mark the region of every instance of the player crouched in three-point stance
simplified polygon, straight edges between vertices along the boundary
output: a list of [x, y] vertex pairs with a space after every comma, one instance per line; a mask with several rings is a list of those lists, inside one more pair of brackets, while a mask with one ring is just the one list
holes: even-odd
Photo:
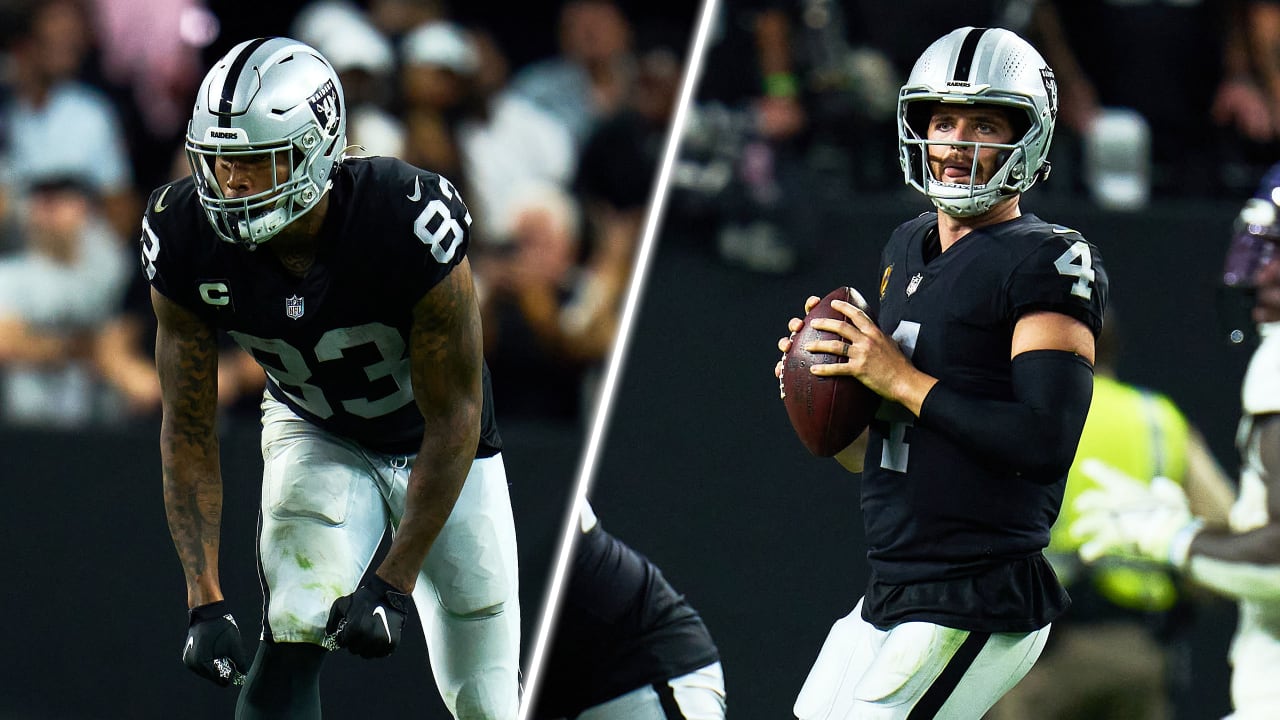
[[[471, 218], [456, 190], [445, 178], [389, 158], [344, 158], [346, 120], [342, 89], [331, 65], [312, 48], [287, 38], [262, 38], [238, 44], [207, 74], [198, 92], [186, 144], [193, 175], [155, 190], [144, 217], [141, 249], [159, 323], [157, 362], [163, 393], [161, 448], [166, 515], [186, 577], [190, 622], [183, 660], [192, 670], [224, 686], [248, 671], [237, 707], [237, 718], [320, 718], [319, 671], [327, 650], [342, 646], [363, 657], [388, 656], [397, 646], [406, 615], [416, 607], [424, 629], [437, 686], [456, 718], [515, 718], [518, 705], [519, 617], [514, 527], [481, 346], [481, 329], [467, 251]], [[219, 585], [218, 556], [222, 489], [216, 429], [216, 331], [223, 328], [261, 363], [269, 379], [263, 414], [259, 565], [266, 597], [262, 642], [250, 666]], [[386, 529], [394, 535], [384, 561], [366, 574]]]
[[669, 582], [653, 562], [601, 527], [592, 506], [583, 499], [578, 518], [579, 535], [561, 592], [563, 605], [554, 632], [531, 717], [535, 720], [724, 720], [726, 716], [726, 693], [719, 651], [700, 615]]
[[1280, 716], [1280, 688], [1275, 675], [1280, 663], [1280, 208], [1274, 201], [1280, 188], [1280, 164], [1268, 171], [1254, 197], [1242, 208], [1224, 269], [1226, 285], [1254, 294], [1252, 313], [1261, 340], [1250, 359], [1241, 387], [1242, 415], [1236, 437], [1241, 460], [1239, 494], [1229, 514], [1229, 527], [1209, 527], [1203, 519], [1192, 516], [1184, 489], [1167, 478], [1133, 478], [1118, 468], [1096, 461], [1082, 467], [1100, 487], [1081, 494], [1074, 503], [1077, 516], [1069, 531], [1082, 541], [1081, 558], [1090, 562], [1106, 557], [1152, 562], [1180, 571], [1197, 584], [1239, 601], [1239, 622], [1230, 648], [1232, 720], [1268, 720]]
[[852, 613], [835, 623], [795, 703], [794, 712], [802, 720], [865, 718], [978, 718], [1031, 668], [1045, 644], [1050, 624], [1070, 603], [1042, 552], [1061, 505], [1067, 475], [1091, 401], [1094, 341], [1100, 330], [1108, 283], [1095, 248], [1077, 232], [1020, 212], [1020, 194], [1048, 173], [1047, 155], [1058, 107], [1053, 72], [1034, 48], [1008, 30], [965, 27], [936, 40], [920, 57], [900, 93], [898, 116], [900, 156], [907, 183], [929, 196], [938, 210], [905, 223], [894, 232], [882, 254], [878, 325], [848, 304], [837, 304], [848, 320], [815, 320], [814, 327], [838, 333], [842, 340], [812, 342], [810, 351], [844, 354], [847, 361], [812, 367], [815, 374], [853, 376], [882, 397], [881, 407], [865, 435], [839, 457], [848, 468], [862, 472], [862, 504], [871, 574], [864, 596]]

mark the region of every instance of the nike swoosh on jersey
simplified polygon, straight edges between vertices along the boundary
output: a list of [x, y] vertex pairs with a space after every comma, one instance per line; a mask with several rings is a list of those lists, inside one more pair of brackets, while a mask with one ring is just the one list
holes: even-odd
[[1052, 232], [1056, 234], [1073, 234], [1078, 232], [1073, 229], [1068, 228], [1052, 227]]
[[374, 609], [372, 614], [380, 619], [384, 627], [384, 631], [386, 632], [388, 643], [391, 644], [392, 640], [384, 607], [379, 606]]
[[411, 202], [415, 202], [421, 199], [421, 192], [420, 177], [415, 176], [415, 185], [412, 194], [406, 196]]
[[188, 652], [193, 648], [194, 642], [194, 638], [189, 636], [187, 639], [187, 642], [183, 652], [183, 658], [185, 662]]
[[164, 204], [164, 200], [172, 185], [166, 186], [159, 197], [156, 201], [153, 208], [156, 213], [162, 213], [168, 206]]

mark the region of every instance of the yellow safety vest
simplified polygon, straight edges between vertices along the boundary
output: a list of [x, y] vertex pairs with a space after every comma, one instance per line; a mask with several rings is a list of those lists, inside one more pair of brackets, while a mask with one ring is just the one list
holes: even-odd
[[[1075, 516], [1072, 503], [1078, 494], [1096, 485], [1079, 471], [1079, 467], [1085, 458], [1097, 458], [1143, 481], [1160, 474], [1184, 484], [1187, 471], [1188, 424], [1182, 413], [1168, 397], [1103, 376], [1096, 376], [1092, 402], [1074, 462], [1069, 472], [1062, 511], [1052, 530], [1047, 554], [1067, 584], [1080, 569], [1075, 557], [1080, 543], [1069, 537], [1067, 530]], [[1147, 612], [1168, 610], [1177, 602], [1178, 591], [1172, 576], [1164, 567], [1124, 560], [1105, 560], [1094, 566], [1091, 578], [1098, 592], [1118, 607]]]

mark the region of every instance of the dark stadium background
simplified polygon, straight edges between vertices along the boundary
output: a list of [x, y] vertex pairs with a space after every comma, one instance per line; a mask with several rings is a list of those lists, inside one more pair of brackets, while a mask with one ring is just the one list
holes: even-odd
[[[722, 650], [731, 717], [741, 720], [788, 718], [792, 701], [832, 621], [852, 609], [865, 580], [857, 478], [807, 455], [793, 436], [776, 393], [774, 341], [805, 297], [847, 282], [865, 291], [874, 286], [878, 252], [893, 226], [926, 207], [897, 191], [899, 178], [889, 177], [887, 195], [845, 194], [838, 183], [814, 188], [794, 210], [807, 243], [799, 269], [785, 277], [754, 274], [726, 265], [715, 252], [712, 227], [676, 211], [668, 215], [658, 242], [598, 465], [592, 499], [604, 526], [655, 561], [702, 614]], [[230, 717], [235, 695], [196, 678], [179, 662], [186, 620], [182, 575], [165, 523], [159, 477], [158, 426], [123, 427], [71, 432], [0, 427], [0, 485], [6, 492], [0, 561], [5, 650], [0, 656], [0, 720], [208, 719]], [[1139, 213], [1108, 213], [1077, 199], [1035, 189], [1023, 208], [1079, 229], [1100, 247], [1111, 275], [1114, 307], [1124, 331], [1118, 374], [1169, 394], [1204, 432], [1219, 460], [1234, 474], [1233, 434], [1239, 411], [1238, 387], [1247, 355], [1225, 345], [1216, 315], [1215, 277], [1238, 201], [1161, 200]], [[525, 651], [529, 651], [582, 442], [580, 429], [505, 422], [506, 462], [519, 535]], [[366, 661], [335, 653], [323, 672], [326, 717], [444, 717], [414, 618], [403, 646], [390, 660]], [[232, 425], [221, 437], [225, 485], [222, 584], [248, 638], [255, 636], [261, 611], [252, 547], [261, 469], [256, 426]], [[1235, 620], [1231, 604], [1219, 600], [1202, 606], [1194, 621], [1193, 687], [1178, 711], [1179, 720], [1216, 719], [1227, 712], [1226, 645]], [[453, 3], [456, 19], [489, 27], [515, 66], [554, 53], [554, 2], [471, 1]], [[302, 1], [209, 0], [223, 27], [206, 61], [246, 38], [286, 32]], [[672, 38], [691, 26], [697, 2], [628, 0], [620, 4], [649, 34]]]

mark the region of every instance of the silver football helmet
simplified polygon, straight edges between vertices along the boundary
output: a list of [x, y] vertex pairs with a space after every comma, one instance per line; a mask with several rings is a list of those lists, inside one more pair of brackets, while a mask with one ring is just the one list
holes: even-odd
[[[213, 66], [201, 84], [187, 133], [186, 150], [202, 206], [218, 236], [223, 240], [254, 246], [268, 240], [316, 205], [330, 186], [332, 174], [346, 147], [346, 114], [342, 87], [331, 64], [310, 46], [289, 38], [258, 38], [238, 44]], [[273, 186], [246, 197], [227, 198], [215, 175], [214, 166], [219, 157], [268, 155], [272, 166], [287, 159], [288, 177], [273, 176]]]
[[[1053, 133], [1058, 105], [1055, 76], [1041, 55], [1027, 42], [1009, 30], [966, 27], [950, 32], [929, 46], [917, 61], [899, 94], [897, 118], [900, 161], [906, 183], [928, 196], [939, 210], [950, 215], [965, 217], [981, 214], [1009, 195], [1026, 191], [1038, 180], [1048, 176], [1050, 168], [1047, 155]], [[980, 104], [1000, 106], [1014, 111], [1015, 140], [1007, 144], [947, 141], [934, 143], [926, 139], [930, 110], [934, 103]], [[998, 149], [1000, 163], [986, 184], [962, 184], [943, 182], [933, 176], [928, 164], [928, 145], [974, 146], [974, 168], [969, 178], [976, 178], [978, 151], [986, 147]]]

